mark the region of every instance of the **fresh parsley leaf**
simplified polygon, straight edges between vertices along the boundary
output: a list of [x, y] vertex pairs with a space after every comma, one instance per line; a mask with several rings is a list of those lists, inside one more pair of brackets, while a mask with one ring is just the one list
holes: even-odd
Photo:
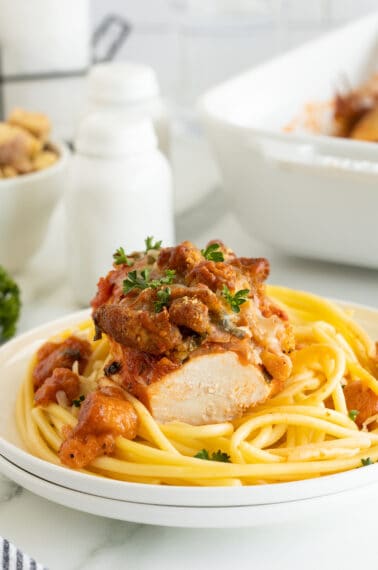
[[210, 460], [209, 453], [206, 449], [202, 449], [193, 457], [206, 460]]
[[172, 284], [174, 278], [176, 274], [176, 270], [171, 270], [167, 269], [169, 270], [165, 270], [165, 277], [162, 278], [158, 280], [153, 280], [150, 282], [150, 286], [154, 288], [156, 288], [164, 284]]
[[373, 462], [370, 457], [366, 457], [368, 458], [362, 458], [361, 460], [362, 466], [366, 466], [374, 464], [373, 463]]
[[154, 240], [153, 236], [148, 236], [145, 240], [145, 248], [146, 253], [150, 250], [158, 250], [161, 248], [162, 240], [154, 242], [152, 241]]
[[217, 262], [223, 262], [224, 260], [224, 255], [222, 251], [217, 251], [220, 249], [220, 245], [217, 243], [215, 243], [210, 245], [205, 249], [201, 249], [201, 253], [206, 260]]
[[157, 301], [154, 302], [154, 307], [155, 313], [158, 313], [162, 311], [163, 307], [168, 305], [170, 297], [171, 291], [169, 287], [164, 288], [166, 289], [162, 289], [158, 291], [157, 292]]
[[85, 400], [85, 396], [83, 395], [81, 395], [78, 399], [74, 399], [72, 402], [73, 406], [80, 408], [82, 402]]
[[360, 410], [349, 410], [348, 414], [349, 418], [353, 421], [355, 421], [360, 412], [358, 411]]
[[245, 289], [237, 291], [235, 294], [232, 294], [226, 285], [224, 285], [222, 290], [222, 294], [226, 300], [229, 304], [233, 312], [238, 313], [240, 312], [240, 305], [244, 303], [248, 300], [247, 297], [250, 289]]
[[141, 289], [142, 290], [150, 286], [148, 282], [149, 278], [150, 270], [146, 268], [142, 270], [138, 276], [136, 270], [129, 272], [126, 279], [123, 282], [123, 292], [126, 294], [135, 288]]
[[230, 462], [230, 457], [227, 453], [223, 452], [220, 450], [213, 452], [210, 456], [208, 451], [206, 449], [202, 449], [193, 457], [197, 458], [207, 460], [222, 462]]
[[125, 252], [123, 247], [119, 247], [113, 255], [113, 257], [115, 265], [120, 265], [125, 264], [129, 266], [133, 266], [133, 262], [128, 259]]
[[223, 452], [220, 450], [216, 451], [218, 452], [213, 452], [211, 458], [212, 461], [225, 462], [229, 463], [230, 461], [230, 457], [227, 453]]
[[127, 278], [123, 282], [123, 291], [126, 295], [132, 290], [136, 288], [142, 290], [150, 287], [155, 289], [163, 285], [172, 283], [176, 273], [175, 270], [165, 270], [165, 277], [158, 279], [150, 280], [150, 271], [148, 268], [144, 268], [138, 275], [136, 270], [129, 272]]

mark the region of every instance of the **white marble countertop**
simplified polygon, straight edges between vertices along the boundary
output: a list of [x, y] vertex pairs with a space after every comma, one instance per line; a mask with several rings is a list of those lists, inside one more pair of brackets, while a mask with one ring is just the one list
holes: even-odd
[[[351, 569], [358, 567], [376, 567], [376, 514], [378, 506], [378, 491], [373, 492], [366, 503], [359, 508], [315, 517], [300, 522], [261, 528], [224, 530], [184, 529], [147, 526], [113, 520], [90, 515], [57, 505], [24, 490], [4, 478], [0, 478], [0, 533], [52, 570], [123, 568], [147, 570], [208, 569], [226, 570], [236, 565], [240, 569], [320, 570]], [[309, 290], [330, 297], [349, 300], [378, 307], [378, 272], [286, 257], [248, 238], [231, 214], [222, 215], [221, 204], [214, 201], [213, 222], [201, 218], [203, 210], [194, 210], [178, 218], [177, 239], [187, 238], [202, 244], [213, 236], [221, 238], [241, 254], [255, 256], [266, 255], [272, 263], [271, 282]], [[18, 279], [22, 288], [24, 306], [19, 330], [22, 332], [41, 323], [76, 309], [64, 276], [64, 253], [62, 245], [61, 213], [58, 209], [52, 221], [50, 232], [43, 249]]]

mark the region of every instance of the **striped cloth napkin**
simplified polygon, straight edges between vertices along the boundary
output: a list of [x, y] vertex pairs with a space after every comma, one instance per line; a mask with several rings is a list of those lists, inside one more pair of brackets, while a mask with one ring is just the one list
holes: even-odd
[[47, 568], [38, 563], [20, 550], [16, 546], [5, 539], [0, 537], [0, 560], [2, 563], [1, 570], [47, 570]]

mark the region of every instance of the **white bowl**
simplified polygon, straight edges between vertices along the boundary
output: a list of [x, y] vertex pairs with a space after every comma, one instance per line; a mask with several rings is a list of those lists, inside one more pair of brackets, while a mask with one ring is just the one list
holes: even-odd
[[[15, 465], [39, 478], [70, 489], [100, 497], [132, 503], [178, 507], [236, 507], [281, 504], [291, 501], [303, 501], [319, 497], [328, 496], [375, 483], [378, 479], [378, 464], [337, 474], [302, 481], [256, 486], [230, 487], [196, 487], [151, 485], [125, 482], [89, 475], [39, 459], [28, 452], [18, 433], [14, 413], [16, 398], [19, 387], [24, 378], [31, 356], [44, 341], [60, 331], [76, 325], [89, 316], [88, 311], [81, 311], [37, 328], [5, 344], [0, 350], [0, 454]], [[356, 320], [376, 339], [378, 336], [378, 310], [343, 304], [345, 308], [353, 309]]]
[[200, 108], [209, 139], [213, 147], [229, 198], [230, 208], [234, 209], [247, 232], [261, 240], [291, 254], [378, 268], [377, 226], [376, 215], [378, 208], [378, 144], [318, 135], [286, 133], [282, 130], [303, 108], [306, 103], [331, 99], [341, 78], [352, 85], [356, 85], [376, 71], [378, 20], [377, 12], [360, 21], [255, 68], [211, 90], [201, 98]]
[[64, 189], [66, 169], [68, 161], [69, 151], [63, 143], [54, 143], [59, 153], [59, 157], [56, 163], [49, 167], [40, 171], [7, 179], [0, 179], [0, 264], [12, 273], [22, 269], [29, 260], [36, 252], [42, 243], [46, 233], [50, 217], [55, 206]]

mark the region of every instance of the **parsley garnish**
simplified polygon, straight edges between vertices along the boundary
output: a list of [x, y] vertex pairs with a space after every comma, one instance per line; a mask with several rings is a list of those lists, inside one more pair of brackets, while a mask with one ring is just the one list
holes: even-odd
[[161, 248], [162, 240], [154, 242], [153, 241], [153, 236], [148, 236], [145, 240], [146, 253], [150, 250], [158, 250]]
[[227, 453], [223, 452], [220, 450], [216, 451], [218, 452], [213, 452], [211, 458], [212, 461], [225, 462], [230, 462], [230, 457]]
[[210, 460], [209, 453], [206, 449], [203, 449], [200, 451], [193, 457], [206, 460]]
[[236, 313], [240, 313], [240, 305], [246, 302], [249, 291], [249, 289], [238, 290], [235, 294], [232, 294], [226, 285], [224, 285], [222, 290], [222, 294], [231, 307], [232, 311]]
[[206, 449], [202, 449], [193, 457], [197, 458], [207, 460], [222, 462], [230, 462], [230, 457], [227, 453], [223, 452], [220, 450], [213, 452], [210, 456], [208, 451]]
[[353, 421], [355, 421], [360, 412], [358, 411], [360, 410], [349, 410], [348, 414], [349, 418]]
[[136, 270], [129, 272], [127, 278], [123, 282], [123, 291], [125, 294], [129, 293], [132, 289], [137, 288], [142, 290], [150, 286], [148, 285], [150, 270], [148, 269], [143, 269], [138, 276]]
[[373, 463], [373, 462], [370, 457], [366, 457], [368, 458], [361, 458], [361, 460], [362, 466], [366, 466], [374, 464]]
[[222, 251], [216, 251], [220, 249], [220, 245], [217, 243], [215, 243], [210, 245], [205, 249], [201, 249], [201, 253], [206, 260], [217, 262], [223, 262], [224, 260], [224, 256]]
[[141, 271], [139, 275], [138, 275], [136, 270], [129, 272], [127, 278], [123, 282], [123, 292], [126, 294], [135, 288], [141, 289], [142, 290], [150, 287], [155, 289], [163, 285], [172, 283], [175, 276], [175, 270], [165, 270], [165, 277], [158, 279], [150, 280], [150, 270], [147, 268]]
[[81, 395], [78, 399], [74, 399], [72, 402], [72, 405], [79, 408], [80, 407], [82, 402], [85, 400], [85, 396], [83, 395]]
[[154, 307], [155, 313], [158, 313], [162, 311], [163, 307], [168, 305], [170, 297], [171, 291], [169, 287], [164, 288], [166, 289], [162, 289], [158, 291], [157, 292], [157, 299], [154, 303]]
[[152, 280], [149, 285], [153, 288], [156, 288], [164, 284], [172, 284], [174, 278], [176, 274], [176, 270], [165, 270], [165, 277], [162, 278], [158, 280]]
[[133, 265], [133, 262], [128, 259], [125, 252], [123, 247], [119, 247], [113, 255], [113, 257], [115, 265], [118, 265], [125, 264], [129, 266]]

